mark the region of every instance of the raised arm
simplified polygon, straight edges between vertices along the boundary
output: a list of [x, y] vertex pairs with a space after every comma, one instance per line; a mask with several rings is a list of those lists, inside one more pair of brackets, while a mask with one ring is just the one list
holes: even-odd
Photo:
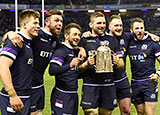
[[73, 68], [79, 64], [80, 63], [80, 59], [78, 58], [73, 58], [71, 62], [70, 63], [70, 64], [61, 65], [60, 62], [53, 60], [52, 62], [52, 59], [50, 65], [49, 69], [49, 73], [51, 76], [56, 75], [62, 74], [63, 73], [67, 71], [72, 68]]
[[84, 48], [82, 47], [77, 46], [73, 48], [79, 50], [78, 55], [78, 59], [79, 57], [82, 63], [83, 61], [86, 57], [86, 52]]

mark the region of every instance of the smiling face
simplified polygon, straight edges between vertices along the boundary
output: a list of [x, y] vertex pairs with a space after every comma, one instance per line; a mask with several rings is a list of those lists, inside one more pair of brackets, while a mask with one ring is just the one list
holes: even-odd
[[119, 36], [121, 36], [123, 31], [123, 24], [121, 19], [116, 18], [112, 19], [112, 20], [109, 25], [110, 34], [116, 37]]
[[93, 19], [94, 20], [90, 22], [90, 27], [92, 30], [92, 34], [99, 35], [97, 36], [104, 34], [104, 33], [106, 29], [106, 21], [104, 17], [97, 17]]
[[37, 18], [32, 17], [28, 18], [28, 19], [27, 23], [24, 23], [24, 28], [26, 29], [26, 33], [25, 34], [32, 38], [36, 36], [38, 36], [38, 31], [40, 27], [39, 23], [39, 19]]
[[22, 11], [21, 11], [19, 15], [19, 21], [20, 27], [20, 31], [32, 38], [36, 36], [38, 36], [38, 30], [40, 29], [39, 20], [40, 15], [39, 12], [31, 9], [27, 9]]
[[71, 46], [73, 47], [78, 45], [78, 44], [80, 40], [80, 35], [81, 33], [79, 29], [73, 27], [72, 29], [71, 27], [69, 34], [66, 33], [65, 36], [65, 42]]
[[134, 22], [132, 27], [131, 30], [131, 31], [138, 40], [142, 40], [144, 36], [145, 30], [144, 23], [140, 22]]
[[58, 15], [57, 14], [50, 16], [49, 19], [46, 20], [46, 25], [50, 32], [54, 35], [58, 35], [59, 36], [61, 32], [63, 24], [63, 19], [61, 15]]

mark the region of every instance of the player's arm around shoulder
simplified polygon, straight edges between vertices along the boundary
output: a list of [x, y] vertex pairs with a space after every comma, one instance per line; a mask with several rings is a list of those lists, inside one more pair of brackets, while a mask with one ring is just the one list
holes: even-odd
[[3, 36], [2, 41], [4, 42], [8, 39], [10, 39], [14, 46], [18, 46], [18, 47], [22, 48], [23, 45], [22, 40], [23, 42], [23, 38], [15, 32], [14, 31], [10, 31], [8, 32]]
[[85, 31], [87, 32], [82, 33], [82, 38], [86, 38], [91, 37], [94, 35], [89, 31]]
[[149, 34], [147, 35], [150, 36], [153, 41], [158, 42], [160, 41], [160, 37], [154, 34], [150, 33], [146, 31], [145, 33]]

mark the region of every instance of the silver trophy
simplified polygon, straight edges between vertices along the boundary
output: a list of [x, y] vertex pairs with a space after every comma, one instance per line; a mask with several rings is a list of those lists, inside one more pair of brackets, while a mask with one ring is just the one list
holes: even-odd
[[109, 72], [113, 72], [112, 59], [111, 54], [111, 50], [108, 46], [104, 45], [106, 44], [105, 40], [104, 42], [100, 42], [100, 45], [102, 46], [98, 47], [96, 57], [96, 73], [102, 73]]

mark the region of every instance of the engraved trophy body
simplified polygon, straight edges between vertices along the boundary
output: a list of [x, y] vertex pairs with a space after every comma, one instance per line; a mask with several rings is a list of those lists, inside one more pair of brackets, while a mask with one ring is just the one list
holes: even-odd
[[106, 44], [105, 40], [103, 43], [101, 40], [100, 45], [100, 47], [98, 47], [96, 57], [96, 73], [102, 73], [109, 72], [113, 72], [112, 59], [111, 54], [111, 50], [108, 46], [104, 45]]

